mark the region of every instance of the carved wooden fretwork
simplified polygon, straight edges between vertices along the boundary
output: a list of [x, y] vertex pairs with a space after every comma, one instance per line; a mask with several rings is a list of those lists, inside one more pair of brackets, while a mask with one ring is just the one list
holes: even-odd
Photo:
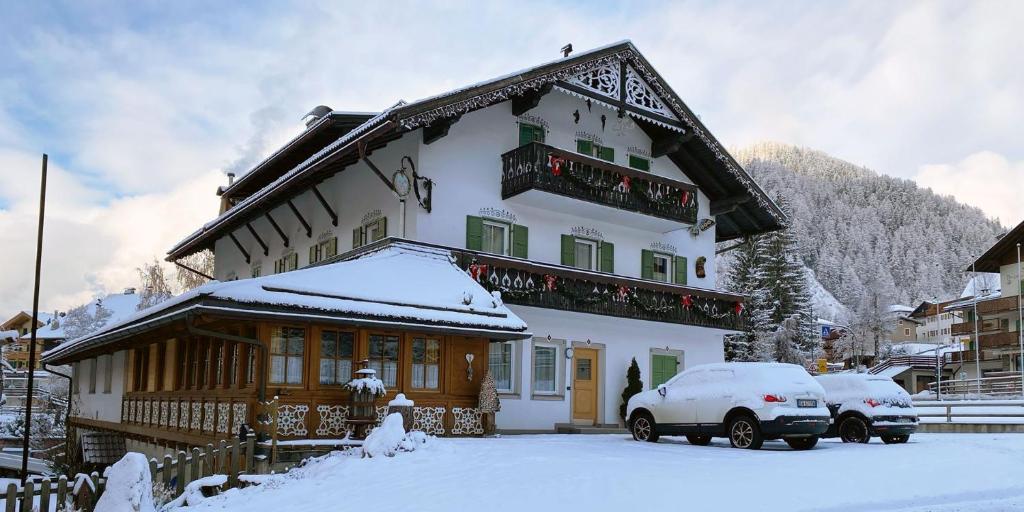
[[344, 436], [346, 432], [345, 418], [347, 418], [349, 411], [349, 406], [343, 405], [318, 405], [317, 409], [319, 420], [315, 433], [319, 436]]
[[147, 424], [151, 423], [151, 403], [149, 400], [145, 400], [143, 404], [143, 412], [141, 424]]
[[168, 405], [169, 405], [167, 401], [160, 401], [159, 425], [164, 426], [164, 427], [168, 426]]
[[636, 72], [632, 67], [627, 65], [626, 70], [625, 90], [627, 104], [667, 117], [674, 120], [679, 120], [676, 116], [641, 77]]
[[278, 414], [278, 435], [282, 437], [287, 437], [304, 436], [308, 435], [307, 421], [307, 417], [309, 410], [309, 406], [304, 404], [296, 405], [280, 405]]
[[481, 419], [482, 416], [480, 410], [476, 408], [469, 408], [453, 407], [452, 412], [454, 419], [454, 423], [450, 433], [453, 435], [482, 435], [484, 432]]
[[612, 61], [581, 73], [567, 80], [567, 82], [576, 85], [612, 99], [618, 99], [620, 94], [619, 89], [620, 77], [619, 66], [617, 62]]
[[230, 406], [231, 404], [222, 402], [217, 404], [217, 433], [228, 433]]
[[421, 431], [431, 435], [444, 435], [445, 431], [444, 426], [444, 421], [445, 407], [439, 406], [435, 407], [413, 407], [413, 430]]
[[193, 430], [200, 430], [202, 423], [202, 404], [198, 402], [193, 402], [191, 405], [191, 417], [190, 428]]
[[174, 402], [170, 402], [168, 409], [168, 426], [172, 428], [178, 427], [178, 413], [179, 407], [178, 403]]
[[238, 433], [242, 424], [246, 422], [247, 404], [243, 402], [232, 404], [232, 422], [231, 433], [234, 434]]
[[206, 402], [204, 405], [203, 432], [213, 432], [214, 424], [215, 404], [212, 402]]
[[179, 402], [179, 409], [180, 411], [178, 427], [182, 429], [185, 429], [189, 427], [189, 402], [186, 400], [182, 400], [184, 401]]

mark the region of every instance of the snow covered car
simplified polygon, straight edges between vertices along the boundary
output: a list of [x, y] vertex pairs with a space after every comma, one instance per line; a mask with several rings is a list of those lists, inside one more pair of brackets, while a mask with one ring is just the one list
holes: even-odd
[[829, 426], [829, 411], [825, 406], [823, 389], [802, 367], [790, 364], [770, 363], [718, 363], [697, 366], [682, 372], [656, 388], [634, 395], [627, 404], [627, 426], [636, 440], [655, 442], [663, 435], [685, 435], [690, 444], [707, 445], [713, 437], [727, 437], [734, 448], [759, 449], [765, 440], [782, 439], [794, 449], [810, 449], [816, 445], [818, 438]]
[[916, 430], [918, 423], [918, 417], [908, 393], [890, 378], [868, 374], [832, 374], [815, 377], [826, 391], [826, 402], [834, 421], [823, 437], [838, 437], [844, 442], [869, 443], [871, 436], [879, 436], [885, 444], [905, 443]]

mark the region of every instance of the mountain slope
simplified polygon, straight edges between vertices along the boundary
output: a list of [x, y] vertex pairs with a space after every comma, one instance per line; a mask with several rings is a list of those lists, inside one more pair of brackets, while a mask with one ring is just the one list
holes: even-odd
[[[867, 294], [876, 294], [890, 303], [912, 304], [920, 300], [957, 297], [969, 276], [962, 271], [973, 259], [993, 243], [997, 235], [1005, 231], [997, 222], [989, 219], [978, 209], [960, 204], [951, 197], [936, 195], [928, 189], [921, 189], [912, 181], [885, 176], [817, 151], [780, 144], [764, 143], [734, 151], [734, 155], [772, 197], [785, 197], [791, 209], [791, 224], [801, 248], [801, 258], [823, 289], [854, 313]], [[833, 309], [825, 294], [820, 294], [822, 309]], [[829, 320], [829, 311], [815, 311]]]

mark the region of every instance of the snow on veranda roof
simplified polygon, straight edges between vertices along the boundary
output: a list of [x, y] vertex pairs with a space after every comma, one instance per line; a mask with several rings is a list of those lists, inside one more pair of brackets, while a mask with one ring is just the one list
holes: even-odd
[[425, 328], [443, 332], [508, 339], [528, 337], [527, 324], [454, 264], [449, 251], [397, 241], [356, 259], [306, 268], [281, 274], [227, 282], [211, 282], [145, 310], [89, 336], [69, 341], [43, 354], [45, 362], [65, 361], [75, 353], [122, 338], [147, 326], [154, 327], [169, 319], [191, 313], [225, 314], [263, 314], [267, 316], [327, 322], [336, 321], [414, 329]]
[[[457, 118], [469, 112], [509, 100], [524, 93], [577, 78], [604, 66], [627, 65], [665, 105], [667, 112], [679, 119], [670, 121], [693, 136], [686, 150], [680, 149], [669, 155], [711, 199], [734, 203], [717, 216], [716, 236], [720, 242], [744, 236], [783, 228], [789, 223], [786, 215], [740, 165], [630, 41], [626, 40], [554, 60], [409, 103], [401, 101], [371, 118], [222, 213], [174, 245], [167, 253], [166, 261], [173, 261], [206, 248], [230, 231], [242, 226], [254, 210], [280, 203], [281, 198], [335, 173], [358, 159], [353, 156], [360, 144], [384, 141], [440, 120]], [[639, 115], [632, 111], [626, 111], [629, 116]], [[700, 165], [687, 163], [691, 158]], [[657, 124], [651, 117], [640, 116]]]

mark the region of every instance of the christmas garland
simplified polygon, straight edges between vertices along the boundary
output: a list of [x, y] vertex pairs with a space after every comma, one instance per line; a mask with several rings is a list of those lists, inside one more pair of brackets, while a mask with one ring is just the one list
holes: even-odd
[[[657, 184], [657, 189], [651, 180], [645, 180], [648, 185], [648, 192], [639, 191], [633, 185], [633, 178], [610, 171], [614, 174], [620, 176], [618, 183], [613, 185], [600, 179], [595, 183], [583, 176], [580, 167], [584, 164], [548, 153], [547, 158], [547, 167], [553, 176], [567, 179], [578, 185], [600, 192], [606, 192], [610, 189], [616, 189], [622, 193], [627, 193], [652, 207], [663, 206], [680, 206], [687, 209], [696, 209], [696, 196], [688, 190], [680, 188], [677, 200], [673, 191], [669, 190], [662, 192], [662, 184]], [[672, 188], [665, 184], [665, 188]]]
[[[593, 283], [593, 290], [589, 293], [578, 293], [569, 286], [563, 286], [559, 281], [565, 279], [551, 274], [541, 275], [543, 282], [539, 287], [530, 272], [524, 281], [523, 271], [503, 269], [503, 277], [498, 275], [501, 270], [492, 268], [488, 265], [475, 263], [469, 265], [467, 272], [471, 278], [483, 285], [490, 291], [499, 291], [503, 297], [512, 299], [531, 298], [539, 298], [547, 293], [556, 294], [577, 303], [589, 305], [618, 302], [634, 307], [646, 313], [666, 314], [675, 311], [680, 307], [685, 311], [698, 313], [707, 318], [717, 320], [741, 316], [744, 310], [743, 302], [737, 301], [730, 307], [721, 312], [715, 300], [690, 294], [681, 295], [665, 293], [660, 301], [654, 300], [653, 304], [641, 297], [636, 286], [615, 285]], [[510, 277], [510, 272], [514, 272], [515, 278]], [[666, 300], [669, 295], [672, 299]]]

